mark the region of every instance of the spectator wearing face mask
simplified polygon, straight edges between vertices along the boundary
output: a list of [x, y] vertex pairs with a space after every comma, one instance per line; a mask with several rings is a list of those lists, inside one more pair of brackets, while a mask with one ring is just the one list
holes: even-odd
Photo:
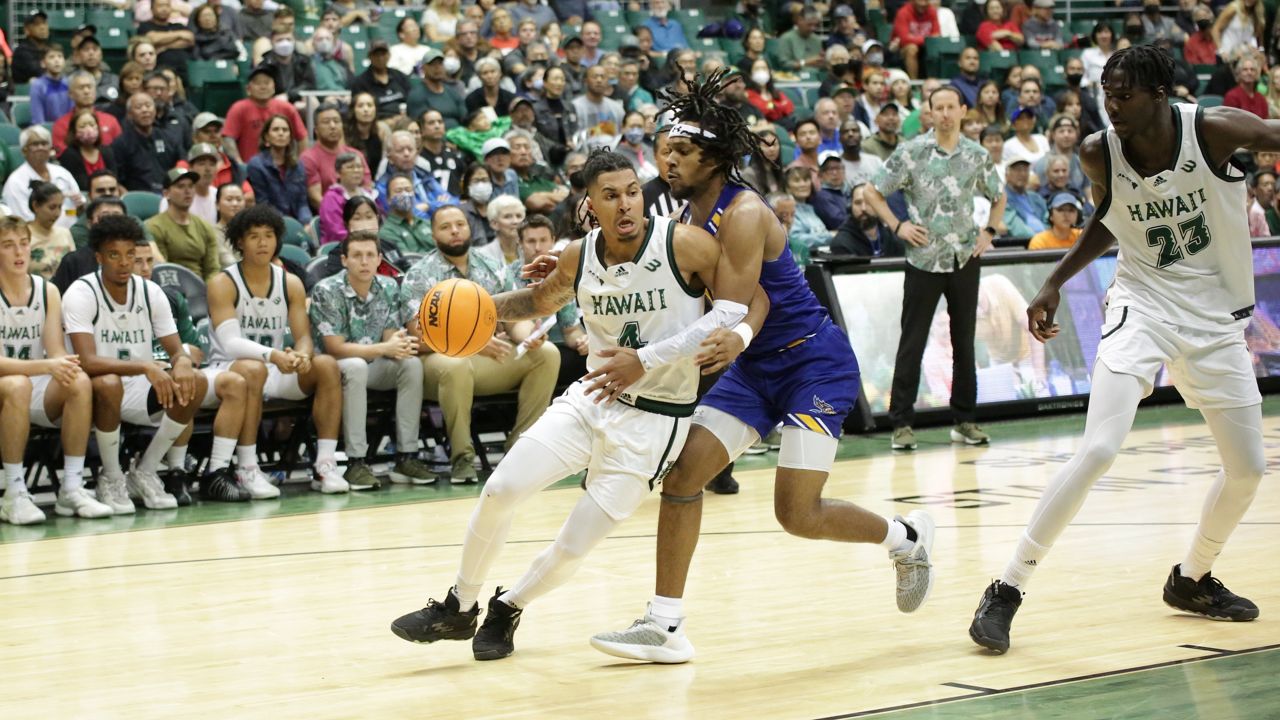
[[277, 81], [277, 92], [286, 94], [291, 102], [298, 102], [301, 98], [300, 92], [316, 90], [316, 80], [311, 58], [297, 51], [292, 29], [276, 26], [271, 35], [272, 49], [263, 56], [262, 66], [274, 68]]

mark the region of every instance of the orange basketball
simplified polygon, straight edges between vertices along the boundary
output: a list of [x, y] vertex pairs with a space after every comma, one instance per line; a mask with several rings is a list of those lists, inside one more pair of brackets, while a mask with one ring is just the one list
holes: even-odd
[[489, 293], [474, 281], [454, 278], [439, 282], [427, 292], [420, 306], [418, 317], [421, 336], [429, 348], [438, 353], [452, 357], [466, 357], [476, 353], [485, 346], [496, 330], [497, 316], [495, 304]]

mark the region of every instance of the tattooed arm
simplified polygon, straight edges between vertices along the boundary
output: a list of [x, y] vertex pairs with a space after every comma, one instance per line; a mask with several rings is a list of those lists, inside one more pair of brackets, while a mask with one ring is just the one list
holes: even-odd
[[576, 277], [581, 249], [581, 242], [577, 241], [567, 246], [560, 256], [558, 265], [541, 283], [524, 289], [498, 294], [494, 298], [499, 320], [506, 322], [534, 319], [552, 315], [574, 298]]

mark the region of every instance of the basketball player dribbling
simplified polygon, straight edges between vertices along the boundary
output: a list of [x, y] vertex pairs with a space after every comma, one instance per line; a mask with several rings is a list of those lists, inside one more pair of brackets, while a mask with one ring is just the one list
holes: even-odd
[[[920, 509], [903, 518], [885, 518], [851, 503], [823, 496], [845, 418], [854, 405], [859, 387], [858, 365], [849, 340], [814, 296], [790, 252], [784, 227], [763, 199], [743, 181], [737, 170], [743, 156], [760, 152], [759, 142], [738, 112], [716, 100], [729, 80], [721, 70], [703, 82], [692, 81], [688, 93], [669, 98], [669, 109], [677, 119], [668, 132], [668, 178], [674, 198], [690, 201], [682, 220], [716, 235], [731, 268], [742, 280], [760, 284], [770, 299], [770, 312], [759, 336], [722, 330], [712, 337], [738, 358], [699, 403], [686, 446], [663, 485], [658, 530], [655, 594], [644, 616], [622, 631], [596, 634], [591, 645], [608, 655], [660, 663], [682, 663], [692, 658], [695, 650], [684, 632], [683, 594], [700, 529], [703, 486], [719, 471], [781, 422], [783, 426], [774, 490], [774, 513], [785, 531], [803, 538], [878, 544], [888, 551], [897, 575], [896, 602], [901, 612], [913, 612], [926, 601], [934, 578], [930, 555], [934, 533], [934, 521]], [[617, 377], [643, 379], [656, 348], [645, 348], [636, 356], [619, 354], [599, 369], [601, 383]]]
[[1097, 212], [1028, 308], [1029, 329], [1039, 341], [1050, 341], [1059, 331], [1053, 322], [1062, 285], [1119, 241], [1115, 280], [1108, 291], [1105, 320], [1098, 349], [1082, 446], [1046, 489], [1003, 575], [987, 588], [969, 630], [975, 643], [1000, 654], [1008, 650], [1010, 627], [1030, 577], [1082, 505], [1093, 483], [1110, 467], [1133, 421], [1139, 401], [1149, 394], [1160, 366], [1165, 364], [1188, 406], [1201, 411], [1217, 443], [1222, 465], [1207, 498], [1191, 546], [1181, 563], [1173, 566], [1163, 590], [1163, 601], [1175, 609], [1219, 620], [1246, 621], [1259, 617], [1256, 604], [1229, 591], [1210, 571], [1217, 556], [1249, 506], [1265, 468], [1260, 397], [1244, 333], [1254, 306], [1251, 241], [1246, 222], [1244, 173], [1231, 162], [1235, 150], [1280, 151], [1280, 124], [1234, 108], [1168, 104], [1175, 66], [1167, 53], [1150, 45], [1118, 50], [1103, 69], [1102, 84], [1113, 128], [1090, 136], [1081, 146], [1082, 165], [1091, 180]]
[[[589, 345], [588, 369], [594, 369], [623, 348], [637, 349], [673, 337], [684, 343], [682, 356], [616, 394], [606, 387], [608, 403], [588, 390], [588, 379], [572, 384], [518, 440], [489, 478], [467, 528], [457, 581], [444, 598], [392, 622], [393, 634], [416, 643], [471, 639], [476, 660], [498, 660], [514, 652], [513, 637], [523, 610], [530, 602], [568, 580], [587, 553], [636, 510], [656, 483], [660, 482], [684, 444], [695, 402], [700, 366], [706, 362], [698, 347], [713, 328], [731, 327], [745, 318], [759, 330], [767, 311], [767, 299], [755, 284], [731, 290], [714, 284], [721, 258], [720, 245], [707, 232], [660, 217], [645, 217], [641, 186], [631, 162], [615, 152], [596, 152], [583, 169], [590, 208], [600, 227], [564, 249], [558, 269], [535, 286], [494, 297], [499, 320], [516, 321], [547, 317], [575, 298], [583, 314]], [[477, 632], [480, 589], [504, 544], [517, 506], [548, 486], [586, 469], [585, 493], [569, 515], [553, 544], [539, 555], [523, 578], [510, 590], [499, 589], [489, 601], [485, 621]], [[740, 291], [752, 305], [721, 297], [705, 317], [701, 298], [709, 286], [732, 296]], [[718, 358], [726, 365], [733, 357]]]

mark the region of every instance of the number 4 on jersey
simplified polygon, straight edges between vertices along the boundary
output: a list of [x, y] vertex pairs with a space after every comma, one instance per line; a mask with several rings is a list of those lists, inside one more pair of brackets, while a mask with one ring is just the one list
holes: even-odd
[[1157, 268], [1165, 268], [1183, 259], [1187, 255], [1197, 254], [1209, 245], [1212, 239], [1211, 234], [1204, 220], [1204, 214], [1199, 214], [1193, 218], [1178, 224], [1178, 230], [1183, 239], [1182, 247], [1179, 246], [1177, 237], [1170, 226], [1162, 225], [1152, 227], [1147, 230], [1146, 239], [1149, 246], [1160, 248], [1158, 256]]
[[618, 347], [626, 347], [638, 350], [647, 344], [639, 336], [639, 323], [635, 321], [629, 321], [624, 324], [617, 340]]

